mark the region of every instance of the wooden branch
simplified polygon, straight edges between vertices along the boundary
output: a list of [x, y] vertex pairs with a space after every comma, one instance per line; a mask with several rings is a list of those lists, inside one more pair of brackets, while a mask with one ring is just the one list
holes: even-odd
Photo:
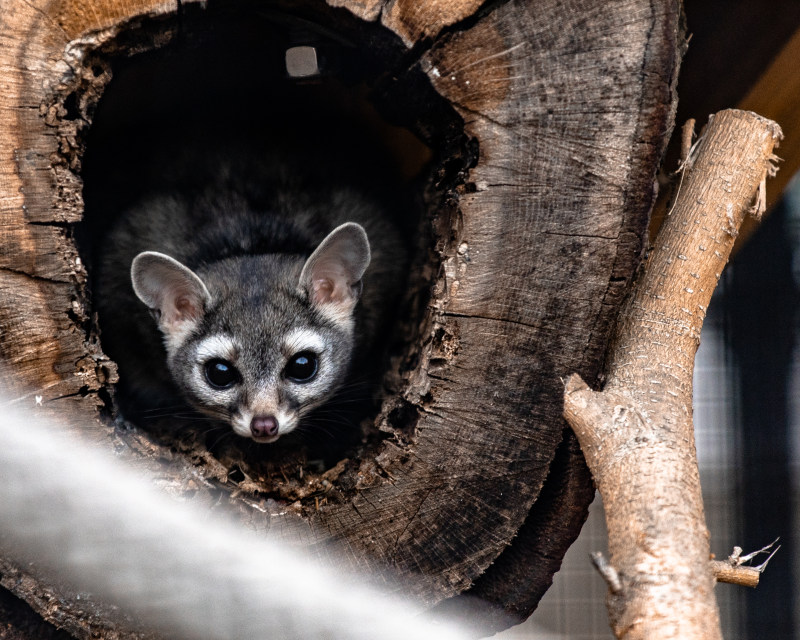
[[[800, 133], [800, 124], [795, 116], [800, 105], [800, 79], [796, 71], [796, 62], [800, 53], [800, 28], [787, 42], [739, 104], [739, 108], [755, 111], [765, 116], [785, 124], [787, 139], [797, 140]], [[771, 197], [764, 201], [764, 210], [771, 209], [780, 199], [790, 180], [800, 168], [800, 145], [789, 145], [781, 151], [782, 166], [783, 170], [771, 186]], [[742, 246], [755, 230], [758, 220], [746, 219], [742, 227], [740, 237], [737, 241], [737, 249]]]
[[709, 567], [709, 536], [705, 523], [695, 449], [692, 416], [692, 379], [694, 358], [707, 305], [729, 255], [742, 220], [749, 211], [764, 177], [774, 171], [772, 149], [783, 134], [775, 123], [749, 112], [729, 110], [713, 116], [685, 164], [682, 188], [631, 295], [623, 307], [610, 354], [606, 388], [594, 393], [577, 375], [568, 378], [565, 395], [565, 415], [576, 434], [606, 506], [611, 566], [618, 576], [620, 588], [610, 591], [608, 603], [611, 624], [617, 638], [720, 638], [718, 609], [713, 594], [714, 576]]
[[[741, 547], [736, 546], [731, 554], [723, 561], [711, 560], [711, 569], [717, 582], [722, 582], [755, 588], [759, 583], [761, 575], [772, 558], [780, 548], [780, 545], [776, 546], [777, 540], [756, 551], [743, 556]], [[760, 554], [768, 554], [767, 559], [758, 566], [744, 565]]]
[[[738, 104], [739, 108], [754, 111], [785, 124], [787, 140], [797, 140], [800, 135], [800, 124], [795, 117], [800, 106], [800, 78], [797, 73], [796, 65], [800, 51], [800, 29], [798, 29], [764, 71], [747, 94]], [[784, 169], [772, 185], [772, 195], [767, 205], [771, 207], [780, 197], [789, 181], [800, 169], [800, 145], [789, 145], [780, 153]]]
[[754, 588], [758, 585], [761, 573], [757, 568], [748, 566], [737, 565], [733, 565], [726, 561], [719, 561], [713, 560], [711, 563], [711, 570], [717, 582], [721, 582]]

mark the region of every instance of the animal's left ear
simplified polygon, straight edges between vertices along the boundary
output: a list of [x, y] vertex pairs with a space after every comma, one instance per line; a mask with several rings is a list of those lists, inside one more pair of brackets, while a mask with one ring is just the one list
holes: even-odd
[[351, 313], [361, 293], [361, 280], [370, 260], [370, 248], [366, 232], [360, 224], [349, 222], [334, 229], [319, 245], [305, 263], [299, 279], [299, 288], [307, 294], [312, 305], [336, 317], [346, 317]]

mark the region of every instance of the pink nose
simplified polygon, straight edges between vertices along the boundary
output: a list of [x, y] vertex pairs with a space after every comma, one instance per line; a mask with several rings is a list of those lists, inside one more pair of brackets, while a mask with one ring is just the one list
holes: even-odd
[[271, 437], [277, 435], [279, 428], [278, 422], [274, 416], [257, 416], [252, 419], [250, 427], [251, 432], [254, 437]]

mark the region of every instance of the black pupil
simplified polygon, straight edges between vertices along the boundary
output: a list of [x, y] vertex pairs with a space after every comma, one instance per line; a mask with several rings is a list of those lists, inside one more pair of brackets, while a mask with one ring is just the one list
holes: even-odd
[[219, 359], [215, 359], [208, 361], [205, 365], [205, 374], [208, 381], [213, 387], [222, 389], [230, 387], [238, 381], [238, 373], [234, 366], [225, 360]]
[[316, 355], [311, 352], [305, 351], [293, 355], [289, 360], [284, 371], [284, 375], [291, 380], [298, 382], [305, 382], [311, 380], [316, 373], [318, 364]]

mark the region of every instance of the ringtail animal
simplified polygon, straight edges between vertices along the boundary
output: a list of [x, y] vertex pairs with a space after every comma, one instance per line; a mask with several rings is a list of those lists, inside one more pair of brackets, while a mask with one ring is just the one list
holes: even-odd
[[394, 309], [406, 269], [403, 242], [382, 203], [352, 187], [319, 183], [320, 173], [304, 182], [292, 170], [279, 166], [254, 190], [231, 169], [220, 168], [218, 178], [201, 188], [151, 194], [122, 214], [102, 246], [94, 292], [104, 349], [119, 365], [121, 395], [127, 398], [128, 413], [136, 414], [185, 402], [198, 413], [227, 424], [238, 436], [269, 444], [300, 427], [354, 378], [374, 377], [381, 351], [374, 345]]

